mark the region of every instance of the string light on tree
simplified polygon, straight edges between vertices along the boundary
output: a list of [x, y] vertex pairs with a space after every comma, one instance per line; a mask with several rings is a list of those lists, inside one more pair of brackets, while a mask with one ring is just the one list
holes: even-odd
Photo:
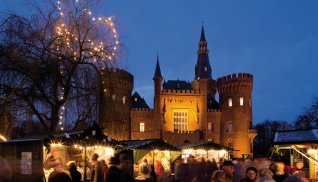
[[[97, 18], [93, 16], [92, 11], [88, 9], [87, 4], [90, 1], [84, 0], [57, 0], [57, 7], [60, 17], [59, 23], [56, 27], [56, 32], [59, 38], [60, 45], [57, 46], [57, 50], [61, 50], [63, 47], [67, 48], [66, 52], [73, 52], [74, 59], [75, 61], [77, 56], [76, 49], [74, 52], [74, 48], [78, 48], [75, 44], [80, 40], [82, 46], [85, 46], [85, 51], [82, 52], [82, 56], [86, 56], [92, 58], [91, 60], [97, 60], [95, 62], [99, 61], [104, 62], [106, 61], [111, 62], [118, 53], [118, 46], [120, 46], [119, 36], [113, 21], [112, 17], [101, 16]], [[110, 36], [107, 40], [104, 36], [99, 36], [99, 40], [94, 40], [94, 35], [86, 37], [85, 38], [81, 37], [80, 32], [75, 30], [71, 30], [67, 25], [68, 19], [66, 15], [70, 14], [70, 13], [75, 6], [76, 12], [77, 10], [81, 11], [83, 17], [87, 16], [87, 22], [83, 23], [81, 26], [88, 24], [93, 27], [89, 28], [97, 28], [97, 30], [100, 25], [101, 29], [100, 30], [106, 31]], [[88, 21], [92, 19], [92, 22]], [[73, 6], [71, 8], [70, 4]]]

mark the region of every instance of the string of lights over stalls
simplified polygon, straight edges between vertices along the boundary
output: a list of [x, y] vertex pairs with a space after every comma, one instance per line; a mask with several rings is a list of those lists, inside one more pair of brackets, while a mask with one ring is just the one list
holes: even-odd
[[[89, 8], [89, 0], [57, 0], [57, 8], [59, 15], [59, 20], [56, 26], [57, 41], [56, 50], [60, 55], [62, 52], [73, 56], [74, 61], [80, 61], [84, 57], [90, 60], [90, 61], [99, 68], [101, 78], [103, 74], [102, 69], [103, 71], [108, 64], [115, 64], [115, 58], [118, 54], [120, 43], [119, 37], [112, 17], [100, 16], [96, 17]], [[95, 34], [82, 34], [81, 29], [85, 26], [90, 26], [85, 28], [103, 30], [105, 34], [99, 34], [97, 39]], [[63, 123], [63, 116], [65, 113], [65, 106], [62, 106], [59, 115], [59, 128], [62, 132], [64, 130]], [[83, 21], [78, 21], [78, 25], [72, 24], [71, 18], [76, 17]], [[60, 72], [63, 76], [63, 66], [60, 66]], [[60, 95], [60, 100], [64, 99], [63, 95]], [[82, 51], [84, 46], [86, 51]], [[77, 29], [73, 28], [77, 26]], [[61, 56], [59, 59], [63, 59]], [[104, 83], [102, 80], [102, 86]]]

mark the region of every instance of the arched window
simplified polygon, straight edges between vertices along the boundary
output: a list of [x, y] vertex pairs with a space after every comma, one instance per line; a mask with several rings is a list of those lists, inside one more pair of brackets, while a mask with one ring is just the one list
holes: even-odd
[[126, 98], [128, 97], [124, 96], [123, 97], [123, 104], [126, 104]]
[[228, 139], [227, 144], [228, 148], [234, 149], [233, 148], [233, 143], [231, 139]]
[[231, 121], [227, 122], [227, 127], [226, 131], [229, 132], [233, 132], [233, 123], [234, 122]]

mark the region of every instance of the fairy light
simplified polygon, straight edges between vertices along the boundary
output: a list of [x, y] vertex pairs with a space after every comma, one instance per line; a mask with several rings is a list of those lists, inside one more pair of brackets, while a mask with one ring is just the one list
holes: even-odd
[[[70, 39], [70, 37], [77, 37], [76, 32], [74, 35], [74, 32], [70, 32], [70, 28], [66, 26], [66, 24], [63, 19], [63, 15], [67, 14], [69, 13], [65, 12], [67, 8], [63, 3], [61, 0], [57, 0], [57, 7], [58, 11], [61, 16], [60, 18], [61, 20], [61, 24], [56, 26], [56, 32], [61, 38], [61, 44], [65, 43], [68, 48], [71, 48], [73, 42]], [[98, 18], [94, 17], [92, 11], [86, 8], [82, 9], [86, 15], [91, 16], [91, 20], [95, 21], [94, 22], [94, 26], [101, 25], [105, 28], [111, 30], [108, 32], [112, 33], [112, 35], [114, 43], [113, 45], [119, 45], [120, 43], [118, 33], [114, 24], [113, 19], [112, 17], [99, 16]], [[101, 56], [103, 57], [97, 60], [105, 61], [107, 59], [112, 61], [117, 54], [118, 48], [119, 47], [115, 46], [111, 49], [107, 49], [108, 53], [104, 54], [104, 48], [101, 46], [97, 47], [93, 45], [97, 45], [95, 41], [88, 39], [88, 42], [91, 42], [91, 47], [88, 47], [89, 51], [87, 52], [92, 56], [96, 54], [98, 58], [99, 57]], [[76, 4], [80, 5], [79, 0], [75, 0]], [[103, 42], [100, 42], [100, 45], [102, 45], [103, 45]], [[74, 52], [73, 56], [75, 57], [76, 53]], [[76, 42], [79, 38], [75, 38]], [[57, 46], [57, 50], [61, 50], [58, 48]], [[96, 62], [94, 59], [92, 61]], [[76, 60], [76, 58], [73, 59]]]

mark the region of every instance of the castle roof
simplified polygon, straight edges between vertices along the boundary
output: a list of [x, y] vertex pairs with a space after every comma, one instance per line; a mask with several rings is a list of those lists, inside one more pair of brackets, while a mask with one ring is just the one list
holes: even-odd
[[278, 131], [275, 133], [274, 144], [292, 144], [311, 143], [318, 143], [318, 129], [312, 129], [308, 130], [298, 130], [282, 131]]
[[204, 28], [202, 24], [201, 34], [200, 41], [206, 41], [205, 37]]
[[162, 76], [159, 62], [159, 57], [157, 54], [157, 60], [156, 67], [155, 71], [154, 78], [162, 78]]
[[212, 71], [211, 66], [209, 60], [207, 45], [207, 41], [206, 40], [204, 31], [204, 27], [202, 26], [200, 39], [199, 44], [198, 55], [197, 62], [195, 66], [195, 79], [212, 79]]
[[145, 108], [149, 109], [149, 107], [145, 101], [143, 97], [142, 99], [141, 96], [137, 93], [139, 92], [136, 92], [132, 95], [131, 100], [132, 104], [132, 108]]
[[178, 80], [168, 80], [168, 82], [164, 82], [163, 85], [163, 89], [168, 90], [193, 90], [191, 83], [190, 83], [186, 81]]
[[216, 99], [212, 97], [208, 97], [207, 105], [207, 109], [211, 109], [212, 110], [217, 109], [218, 111], [219, 107], [219, 103], [215, 100]]

